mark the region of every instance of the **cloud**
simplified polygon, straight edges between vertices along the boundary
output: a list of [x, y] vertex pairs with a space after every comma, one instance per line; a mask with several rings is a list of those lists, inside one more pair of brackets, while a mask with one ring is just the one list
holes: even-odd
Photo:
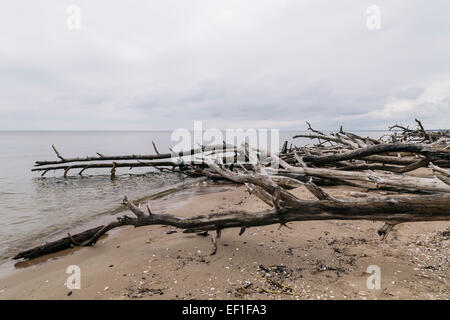
[[[390, 98], [388, 103], [386, 103], [382, 109], [376, 110], [368, 113], [366, 117], [383, 120], [394, 119], [404, 119], [411, 115], [433, 123], [435, 129], [441, 129], [448, 128], [449, 124], [450, 108], [450, 77], [448, 81], [446, 79], [430, 83], [426, 87], [418, 96], [406, 97], [401, 95], [398, 97], [395, 96]], [[439, 117], [439, 115], [443, 115], [443, 117]]]
[[422, 117], [426, 127], [447, 127], [445, 120], [450, 119], [448, 82], [450, 78], [450, 50], [448, 22], [449, 1], [377, 1], [381, 11], [381, 30], [368, 30], [366, 24], [368, 1], [347, 0], [338, 2], [281, 0], [277, 1], [232, 0], [224, 2], [202, 0], [182, 1], [76, 1], [81, 10], [81, 30], [70, 30], [66, 28], [67, 8], [72, 2], [46, 0], [37, 2], [19, 0], [3, 5], [0, 16], [0, 129], [29, 129], [164, 130], [182, 127], [191, 128], [195, 119], [224, 128], [239, 125], [247, 127], [269, 126], [290, 129], [304, 129], [304, 121], [309, 120], [322, 129], [334, 129], [343, 123], [348, 129], [381, 129], [394, 122], [412, 123], [415, 117]]

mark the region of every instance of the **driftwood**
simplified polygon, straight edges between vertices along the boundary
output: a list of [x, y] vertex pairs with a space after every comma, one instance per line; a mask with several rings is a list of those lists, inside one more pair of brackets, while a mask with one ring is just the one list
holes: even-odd
[[[191, 176], [200, 176], [215, 180], [226, 180], [246, 186], [248, 191], [272, 208], [260, 212], [230, 211], [193, 216], [188, 218], [152, 212], [148, 205], [145, 213], [139, 205], [140, 201], [123, 200], [123, 205], [132, 212], [135, 216], [123, 216], [110, 223], [18, 254], [13, 259], [28, 259], [74, 246], [92, 246], [109, 230], [123, 226], [171, 225], [189, 232], [217, 231], [216, 236], [212, 238], [214, 254], [217, 249], [216, 242], [223, 228], [238, 228], [241, 236], [249, 227], [277, 224], [285, 227], [287, 222], [331, 219], [384, 221], [385, 225], [378, 232], [384, 238], [396, 224], [407, 222], [450, 220], [450, 169], [449, 132], [428, 132], [417, 119], [418, 128], [414, 130], [397, 124], [389, 129], [396, 130], [386, 139], [375, 139], [344, 131], [342, 127], [337, 133], [326, 134], [313, 128], [308, 124], [311, 134], [295, 136], [319, 140], [317, 145], [306, 147], [288, 146], [286, 141], [278, 154], [272, 154], [264, 150], [255, 149], [245, 144], [239, 147], [227, 145], [204, 146], [184, 152], [165, 154], [160, 154], [153, 143], [156, 155], [107, 156], [101, 155], [83, 158], [65, 158], [53, 147], [59, 161], [37, 161], [35, 171], [64, 170], [64, 177], [71, 169], [81, 169], [81, 173], [88, 168], [110, 168], [113, 177], [116, 168], [146, 166], [178, 172]], [[344, 198], [336, 198], [328, 194], [319, 185], [352, 185], [366, 191], [355, 196]], [[304, 186], [318, 199], [313, 201], [296, 198], [288, 189]], [[406, 174], [414, 170], [428, 167], [429, 176], [415, 176]], [[367, 190], [388, 189], [391, 195], [368, 194]], [[202, 161], [180, 160], [186, 155], [198, 155]], [[120, 162], [120, 160], [132, 160], [137, 162]], [[108, 163], [90, 163], [107, 160]], [[210, 157], [221, 153], [220, 157]], [[410, 193], [423, 193], [416, 196]], [[153, 161], [164, 159], [168, 161]], [[232, 157], [227, 156], [231, 151]]]
[[450, 161], [450, 150], [435, 148], [426, 145], [418, 144], [413, 144], [394, 143], [390, 144], [381, 144], [370, 146], [362, 147], [355, 150], [337, 154], [318, 156], [305, 156], [302, 161], [309, 162], [315, 165], [319, 165], [341, 161], [347, 160], [358, 159], [377, 154], [392, 152], [405, 152], [424, 155], [429, 161], [434, 161], [438, 160]]
[[123, 203], [136, 217], [123, 216], [107, 225], [92, 229], [80, 234], [51, 243], [45, 246], [25, 251], [16, 255], [13, 259], [24, 258], [31, 259], [45, 253], [55, 252], [55, 249], [66, 248], [71, 245], [76, 246], [90, 246], [95, 244], [102, 235], [115, 228], [129, 225], [137, 227], [152, 225], [168, 225], [183, 229], [187, 232], [212, 231], [217, 231], [228, 228], [241, 228], [240, 234], [247, 228], [257, 226], [276, 224], [284, 225], [289, 222], [297, 221], [338, 219], [343, 220], [360, 220], [383, 221], [393, 225], [405, 222], [432, 221], [439, 221], [450, 220], [450, 213], [448, 209], [450, 202], [450, 193], [444, 193], [422, 196], [401, 196], [369, 197], [358, 199], [338, 199], [330, 196], [318, 186], [311, 182], [304, 184], [318, 199], [314, 201], [299, 199], [273, 182], [270, 177], [260, 174], [238, 174], [210, 162], [211, 168], [228, 179], [249, 184], [251, 192], [265, 202], [271, 204], [274, 208], [256, 213], [250, 213], [243, 211], [228, 211], [186, 218], [165, 214], [154, 213], [148, 208], [146, 212], [125, 197]]
[[[164, 154], [159, 153], [153, 141], [153, 143], [156, 155], [126, 155], [106, 156], [97, 152], [98, 156], [66, 158], [62, 156], [53, 144], [52, 147], [57, 156], [61, 160], [53, 161], [35, 161], [35, 167], [30, 171], [42, 171], [41, 177], [49, 171], [54, 170], [64, 170], [63, 176], [66, 178], [70, 170], [77, 169], [82, 169], [77, 173], [81, 176], [85, 170], [99, 168], [111, 168], [111, 177], [114, 178], [116, 169], [125, 167], [130, 169], [141, 167], [153, 167], [160, 170], [165, 170], [174, 171], [176, 168], [181, 171], [185, 169], [187, 165], [202, 166], [198, 161], [186, 161], [181, 158], [201, 154], [213, 154], [217, 152], [224, 153], [234, 152], [236, 155], [238, 151], [236, 147], [228, 144], [204, 146], [186, 151], [166, 153]], [[133, 160], [136, 162], [118, 162], [124, 160]], [[103, 161], [99, 163], [90, 163], [95, 161]], [[223, 161], [229, 161], [226, 157]], [[167, 159], [171, 161], [160, 161]]]
[[77, 162], [107, 161], [135, 160], [157, 160], [188, 156], [204, 152], [217, 150], [220, 149], [231, 149], [235, 147], [228, 144], [204, 146], [197, 148], [185, 151], [166, 153], [162, 154], [157, 151], [156, 146], [153, 141], [154, 150], [158, 153], [155, 155], [120, 155], [110, 156], [97, 153], [97, 156], [87, 157], [83, 157], [67, 158], [62, 156], [53, 144], [52, 147], [55, 152], [57, 156], [60, 160], [52, 161], [35, 161], [35, 166], [53, 165], [57, 165], [66, 163]]
[[450, 131], [442, 131], [434, 132], [426, 131], [420, 120], [414, 119], [417, 125], [417, 129], [411, 129], [402, 125], [397, 124], [390, 127], [389, 126], [389, 130], [397, 129], [402, 132], [398, 135], [393, 135], [390, 137], [392, 142], [395, 142], [396, 140], [405, 141], [436, 142], [442, 138], [446, 138], [450, 137]]
[[434, 173], [437, 178], [446, 184], [450, 186], [450, 170], [446, 170], [438, 167], [432, 164], [430, 166]]
[[[449, 132], [430, 132], [425, 130], [421, 122], [416, 120], [419, 129], [413, 130], [400, 125], [393, 125], [390, 129], [403, 130], [399, 134], [396, 130], [389, 138], [390, 142], [386, 142], [344, 131], [342, 127], [337, 133], [326, 134], [313, 128], [307, 123], [312, 134], [298, 135], [293, 137], [305, 137], [319, 141], [319, 144], [312, 147], [288, 147], [287, 140], [283, 145], [280, 154], [280, 158], [290, 164], [297, 165], [299, 157], [309, 167], [324, 167], [346, 171], [363, 171], [374, 170], [398, 173], [404, 173], [423, 167], [427, 167], [430, 162], [442, 168], [450, 167]], [[150, 155], [119, 155], [109, 156], [99, 153], [95, 156], [69, 158], [64, 156], [52, 145], [54, 151], [58, 159], [53, 161], [36, 161], [32, 171], [41, 171], [43, 177], [49, 170], [62, 170], [65, 178], [72, 170], [79, 169], [79, 176], [87, 169], [102, 168], [107, 168], [111, 170], [111, 176], [115, 177], [116, 169], [126, 167], [130, 169], [141, 167], [151, 167], [161, 170], [166, 170], [195, 175], [199, 175], [194, 170], [206, 168], [200, 161], [193, 161], [192, 157], [197, 156], [201, 158], [214, 154], [223, 153], [224, 163], [239, 163], [236, 159], [238, 154], [242, 157], [242, 153], [238, 147], [228, 144], [210, 145], [180, 152], [160, 153], [152, 141], [156, 154]], [[233, 158], [225, 155], [230, 153], [234, 154]], [[191, 156], [190, 160], [185, 158]]]
[[[24, 251], [16, 255], [13, 259], [31, 259], [56, 252], [76, 246], [78, 246], [82, 243], [91, 239], [99, 231], [105, 227], [102, 225], [74, 235], [67, 234], [69, 235], [67, 237], [38, 246], [32, 249]], [[181, 190], [186, 189], [206, 180], [206, 178], [202, 178], [192, 181], [184, 182], [158, 191], [144, 197], [135, 200], [132, 202], [136, 205], [142, 202], [150, 200], [156, 200]], [[122, 204], [121, 205], [103, 213], [114, 214], [124, 211], [127, 207]]]
[[171, 167], [169, 166], [176, 167], [180, 165], [174, 162], [173, 162], [160, 162], [123, 162], [119, 163], [115, 162], [109, 163], [95, 163], [86, 165], [86, 164], [63, 165], [53, 166], [41, 168], [34, 168], [30, 171], [44, 171], [40, 176], [44, 176], [48, 171], [53, 170], [64, 170], [64, 177], [66, 177], [70, 170], [77, 169], [81, 169], [78, 174], [81, 176], [86, 169], [105, 168], [111, 168], [111, 170], [115, 170], [115, 168], [119, 168], [123, 167], [131, 169], [141, 167]]
[[61, 251], [62, 250], [67, 249], [84, 242], [87, 241], [93, 237], [101, 230], [105, 227], [103, 225], [95, 228], [90, 229], [80, 233], [73, 235], [68, 234], [68, 236], [59, 240], [47, 243], [43, 245], [21, 252], [12, 258], [14, 259], [33, 259], [45, 255]]

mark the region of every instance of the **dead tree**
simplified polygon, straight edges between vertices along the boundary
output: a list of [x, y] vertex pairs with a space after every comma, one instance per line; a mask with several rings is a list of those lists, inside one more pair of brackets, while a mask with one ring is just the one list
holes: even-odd
[[278, 185], [269, 176], [259, 173], [247, 174], [235, 173], [216, 164], [210, 163], [210, 167], [218, 174], [231, 180], [247, 184], [252, 193], [266, 203], [271, 204], [271, 209], [253, 213], [242, 211], [228, 211], [190, 217], [179, 217], [168, 214], [160, 214], [152, 212], [148, 206], [146, 212], [125, 197], [122, 203], [134, 214], [134, 218], [126, 215], [107, 225], [92, 229], [76, 235], [67, 237], [58, 241], [36, 248], [19, 253], [14, 259], [24, 258], [29, 259], [71, 246], [90, 246], [95, 244], [102, 235], [115, 228], [129, 225], [137, 227], [152, 225], [164, 225], [173, 226], [184, 230], [189, 233], [203, 231], [216, 231], [219, 235], [221, 230], [229, 228], [241, 228], [240, 235], [246, 228], [275, 224], [284, 225], [289, 222], [315, 220], [360, 220], [383, 221], [390, 225], [394, 225], [405, 222], [432, 221], [441, 221], [450, 220], [450, 193], [440, 193], [422, 196], [401, 195], [378, 197], [369, 197], [358, 199], [339, 199], [331, 196], [312, 182], [306, 182], [305, 187], [318, 199], [313, 201], [300, 199]]
[[[275, 182], [262, 166], [255, 166], [255, 172], [238, 173], [213, 162], [208, 162], [208, 167], [218, 175], [235, 182], [245, 184], [250, 192], [273, 208], [255, 213], [241, 211], [228, 211], [190, 217], [179, 217], [168, 214], [160, 214], [152, 212], [148, 205], [146, 211], [125, 197], [122, 203], [135, 215], [132, 217], [125, 215], [106, 225], [72, 236], [29, 250], [20, 253], [13, 258], [17, 259], [21, 258], [30, 259], [72, 246], [93, 246], [102, 235], [115, 228], [126, 226], [168, 225], [182, 229], [188, 233], [203, 231], [217, 231], [213, 244], [220, 235], [221, 230], [229, 228], [240, 228], [240, 236], [249, 227], [277, 224], [284, 226], [289, 222], [315, 220], [360, 220], [383, 221], [390, 226], [405, 222], [432, 221], [441, 221], [450, 220], [450, 191], [418, 196], [410, 195], [378, 196], [370, 196], [358, 199], [338, 198], [333, 197], [311, 181], [299, 184], [304, 185], [318, 200], [306, 200], [298, 198]], [[383, 230], [384, 234], [389, 230]]]
[[[247, 228], [275, 224], [283, 226], [290, 222], [313, 220], [365, 220], [386, 222], [379, 232], [384, 237], [397, 224], [405, 222], [450, 220], [450, 170], [450, 152], [447, 133], [437, 133], [426, 131], [418, 120], [419, 129], [413, 131], [405, 127], [393, 126], [402, 130], [402, 138], [395, 132], [388, 141], [378, 140], [344, 131], [341, 127], [338, 133], [326, 134], [313, 128], [308, 124], [311, 134], [301, 136], [320, 141], [312, 147], [288, 147], [286, 142], [279, 154], [272, 154], [264, 150], [255, 149], [245, 144], [239, 147], [228, 145], [205, 146], [176, 154], [177, 164], [172, 161], [174, 154], [162, 154], [155, 148], [156, 155], [106, 156], [79, 158], [65, 158], [53, 147], [59, 161], [37, 161], [35, 171], [64, 170], [64, 176], [71, 169], [81, 169], [80, 173], [89, 168], [110, 168], [113, 175], [118, 167], [151, 166], [161, 170], [165, 168], [191, 176], [200, 176], [215, 180], [219, 179], [245, 185], [250, 193], [269, 205], [270, 209], [254, 213], [236, 210], [189, 217], [181, 217], [153, 212], [148, 205], [145, 211], [134, 201], [124, 198], [123, 205], [132, 212], [133, 216], [124, 215], [108, 224], [31, 249], [17, 254], [13, 259], [29, 259], [75, 246], [92, 246], [106, 233], [112, 229], [124, 226], [168, 225], [182, 229], [186, 232], [216, 231], [216, 235], [212, 240], [216, 252], [216, 242], [224, 228], [240, 228], [239, 235], [243, 234]], [[365, 193], [364, 197], [334, 198], [321, 188], [322, 184], [350, 185], [368, 190], [389, 188], [393, 194], [387, 196]], [[289, 189], [305, 186], [318, 199], [314, 200], [300, 199], [292, 194]], [[413, 176], [406, 173], [414, 170], [429, 167], [427, 176]], [[187, 155], [199, 156], [201, 161], [185, 160], [180, 158]], [[132, 160], [137, 162], [119, 162], [122, 160]], [[423, 193], [418, 196], [410, 193]], [[239, 158], [245, 161], [235, 161]]]

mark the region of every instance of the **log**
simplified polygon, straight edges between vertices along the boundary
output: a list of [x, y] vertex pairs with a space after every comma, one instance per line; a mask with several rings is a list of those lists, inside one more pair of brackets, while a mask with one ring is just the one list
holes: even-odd
[[[100, 230], [105, 226], [103, 225], [99, 226], [71, 236], [39, 246], [32, 249], [21, 252], [12, 258], [15, 259], [33, 259], [38, 257], [70, 248], [73, 246], [78, 246], [82, 243], [90, 239]], [[166, 188], [135, 200], [132, 202], [136, 205], [144, 201], [155, 200], [188, 188], [195, 184], [206, 181], [204, 177], [193, 180], [195, 181], [183, 182]], [[114, 214], [125, 210], [128, 208], [122, 204], [121, 205], [111, 210], [106, 211], [103, 213]]]
[[285, 174], [289, 174], [294, 177], [296, 173], [301, 177], [306, 176], [326, 178], [331, 179], [363, 181], [363, 182], [375, 184], [380, 187], [384, 186], [405, 189], [426, 191], [433, 192], [450, 192], [450, 186], [444, 183], [440, 180], [436, 178], [427, 178], [402, 175], [395, 175], [382, 173], [368, 172], [357, 172], [318, 168], [302, 168], [290, 166], [288, 163], [281, 165], [287, 169], [275, 170], [268, 168], [268, 172], [275, 175]]
[[19, 253], [12, 258], [15, 259], [33, 259], [41, 256], [46, 255], [64, 250], [70, 248], [74, 245], [77, 245], [86, 241], [92, 238], [95, 234], [101, 230], [104, 226], [102, 225], [79, 233], [72, 236], [68, 236], [58, 240], [51, 242], [45, 244]]
[[83, 169], [77, 174], [81, 175], [84, 171], [88, 169], [105, 168], [130, 168], [130, 171], [132, 168], [145, 167], [178, 167], [186, 163], [168, 161], [159, 161], [157, 162], [123, 162], [119, 163], [115, 162], [111, 163], [97, 163], [83, 164], [67, 165], [63, 165], [44, 167], [40, 167], [31, 169], [32, 172], [42, 171], [44, 172], [40, 175], [43, 176], [49, 171], [54, 170], [64, 170], [65, 178], [70, 170], [79, 169]]
[[114, 228], [127, 225], [131, 225], [137, 227], [153, 225], [165, 225], [184, 229], [188, 232], [209, 231], [230, 228], [245, 228], [298, 221], [323, 220], [364, 220], [389, 222], [395, 224], [406, 222], [433, 221], [450, 221], [450, 194], [439, 194], [441, 195], [384, 197], [374, 198], [365, 198], [354, 201], [330, 199], [315, 201], [302, 201], [295, 205], [278, 209], [272, 209], [254, 213], [242, 211], [229, 211], [191, 217], [179, 217], [168, 214], [155, 214], [147, 215], [142, 210], [136, 218], [123, 217], [117, 222], [113, 222], [106, 226], [102, 226], [85, 231], [72, 237], [76, 244], [69, 237], [17, 254], [13, 259], [32, 259], [36, 257], [66, 249], [88, 240], [83, 246], [90, 246], [95, 244], [102, 235]]
[[57, 156], [61, 160], [49, 161], [35, 161], [35, 166], [54, 165], [73, 162], [81, 162], [104, 161], [112, 161], [135, 160], [157, 160], [174, 158], [187, 156], [209, 151], [219, 150], [226, 149], [232, 149], [235, 147], [233, 145], [225, 144], [217, 145], [203, 146], [199, 148], [194, 148], [190, 150], [178, 152], [164, 153], [165, 154], [158, 153], [155, 155], [114, 155], [110, 156], [98, 154], [98, 156], [68, 158], [62, 157], [53, 145], [52, 146]]
[[[75, 246], [92, 246], [109, 230], [123, 226], [131, 225], [136, 227], [152, 225], [165, 225], [177, 227], [187, 232], [216, 231], [217, 235], [212, 238], [215, 253], [222, 228], [239, 228], [239, 235], [243, 234], [247, 228], [275, 224], [285, 227], [287, 222], [314, 220], [365, 220], [386, 222], [379, 232], [384, 238], [398, 223], [424, 221], [450, 221], [450, 171], [442, 168], [450, 167], [450, 151], [448, 143], [449, 132], [436, 133], [425, 130], [421, 122], [416, 119], [417, 130], [397, 125], [389, 128], [399, 130], [389, 136], [388, 140], [367, 138], [340, 129], [338, 133], [326, 134], [313, 128], [307, 123], [312, 134], [293, 136], [320, 140], [314, 147], [288, 148], [285, 142], [280, 154], [272, 154], [264, 150], [254, 149], [245, 144], [239, 147], [228, 145], [203, 146], [183, 152], [161, 154], [153, 143], [156, 155], [99, 156], [80, 158], [64, 158], [53, 145], [58, 161], [36, 161], [34, 171], [43, 171], [43, 175], [50, 170], [64, 170], [65, 177], [71, 169], [81, 169], [80, 176], [88, 168], [111, 168], [111, 177], [115, 176], [116, 168], [149, 166], [183, 173], [189, 176], [199, 176], [214, 180], [226, 180], [245, 185], [250, 193], [263, 201], [272, 208], [254, 213], [237, 210], [186, 217], [155, 213], [147, 205], [147, 212], [142, 211], [138, 205], [143, 199], [132, 201], [125, 197], [119, 211], [126, 207], [133, 213], [135, 217], [123, 216], [108, 224], [31, 249], [17, 254], [14, 259], [31, 259]], [[372, 196], [366, 192], [364, 197], [336, 198], [329, 195], [317, 185], [317, 182], [338, 185], [349, 185], [367, 190], [378, 189], [390, 189], [392, 194], [388, 196]], [[287, 190], [304, 185], [318, 200], [301, 200]], [[403, 174], [430, 165], [433, 177], [419, 177]], [[202, 154], [201, 164], [191, 161], [183, 162], [179, 157]], [[411, 193], [424, 193], [419, 196], [402, 194], [406, 190]], [[177, 163], [162, 160], [179, 158]], [[236, 157], [226, 157], [228, 152], [234, 153]], [[279, 168], [268, 167], [273, 163], [278, 164]], [[119, 162], [124, 160], [133, 160], [137, 162]], [[211, 155], [220, 155], [214, 160]], [[238, 160], [237, 154], [244, 156]]]
[[316, 165], [329, 163], [346, 160], [357, 159], [381, 153], [396, 152], [404, 152], [420, 154], [424, 155], [429, 161], [440, 160], [450, 161], [450, 150], [435, 148], [433, 148], [427, 145], [417, 144], [391, 143], [393, 144], [380, 144], [366, 147], [340, 154], [319, 156], [306, 156], [302, 159], [306, 162], [310, 162]]
[[[252, 193], [259, 197], [265, 202], [274, 205], [272, 209], [251, 213], [237, 210], [186, 217], [179, 217], [168, 214], [152, 213], [149, 207], [147, 214], [125, 196], [123, 203], [130, 211], [134, 213], [135, 217], [124, 216], [109, 224], [98, 228], [94, 235], [91, 229], [79, 235], [62, 239], [51, 244], [45, 250], [40, 247], [19, 254], [14, 257], [30, 259], [44, 252], [54, 252], [58, 248], [66, 248], [71, 245], [90, 246], [94, 245], [100, 237], [112, 229], [127, 225], [131, 225], [137, 227], [153, 225], [167, 225], [183, 229], [187, 232], [192, 232], [216, 230], [220, 235], [220, 230], [228, 228], [240, 228], [240, 233], [247, 228], [257, 226], [276, 224], [284, 225], [289, 222], [315, 220], [360, 220], [383, 221], [391, 225], [407, 222], [430, 221], [443, 221], [450, 220], [450, 193], [443, 193], [420, 196], [400, 196], [368, 197], [357, 199], [338, 199], [330, 196], [319, 187], [309, 181], [306, 186], [319, 200], [303, 200], [296, 197], [273, 182], [270, 177], [263, 174], [241, 174], [223, 168], [212, 162], [208, 162], [209, 167], [218, 174], [236, 182], [249, 184], [253, 191]], [[82, 239], [87, 240], [81, 244]]]

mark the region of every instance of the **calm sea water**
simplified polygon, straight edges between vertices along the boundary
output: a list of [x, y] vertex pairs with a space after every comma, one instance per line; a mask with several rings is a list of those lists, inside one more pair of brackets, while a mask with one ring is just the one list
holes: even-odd
[[[37, 172], [30, 172], [35, 160], [57, 160], [51, 147], [53, 143], [63, 156], [69, 157], [94, 155], [98, 152], [105, 155], [146, 154], [153, 154], [152, 139], [156, 142], [160, 152], [169, 152], [169, 147], [177, 143], [170, 140], [170, 132], [157, 132], [153, 131], [139, 132], [42, 132], [0, 132], [0, 261], [12, 256], [19, 251], [55, 238], [57, 236], [83, 227], [107, 210], [117, 207], [125, 194], [132, 198], [139, 198], [155, 191], [183, 181], [184, 176], [177, 174], [156, 172], [150, 168], [138, 168], [131, 170], [119, 167], [116, 179], [112, 181], [106, 169], [89, 170], [85, 171], [85, 177], [79, 177], [76, 169], [66, 178], [62, 178], [62, 171], [49, 171], [44, 178]], [[280, 131], [280, 143], [287, 139], [300, 132]], [[363, 135], [380, 136], [381, 132], [367, 132]], [[297, 140], [296, 145], [304, 144], [306, 140]]]

